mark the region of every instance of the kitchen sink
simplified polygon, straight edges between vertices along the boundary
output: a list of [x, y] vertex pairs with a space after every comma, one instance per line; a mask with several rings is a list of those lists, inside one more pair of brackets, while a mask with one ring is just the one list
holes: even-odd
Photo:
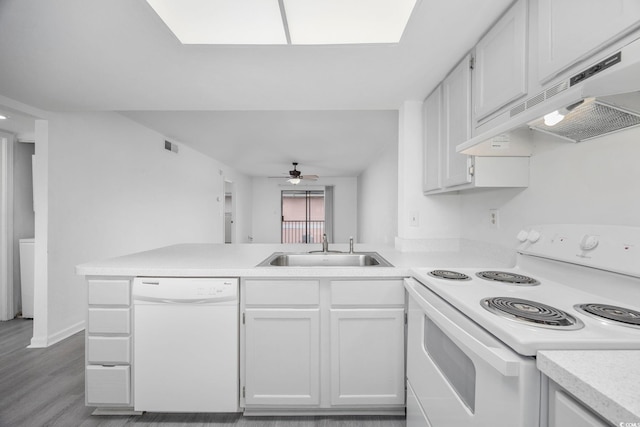
[[392, 265], [377, 253], [373, 252], [344, 253], [336, 252], [300, 253], [290, 253], [276, 252], [260, 263], [257, 267], [324, 267], [392, 267]]

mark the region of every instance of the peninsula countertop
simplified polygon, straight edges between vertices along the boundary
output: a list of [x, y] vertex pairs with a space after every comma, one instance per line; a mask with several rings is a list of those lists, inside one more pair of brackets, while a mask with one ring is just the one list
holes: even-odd
[[[394, 267], [274, 267], [255, 267], [274, 252], [304, 253], [318, 248], [305, 244], [180, 244], [108, 259], [81, 264], [76, 267], [76, 274], [87, 276], [116, 276], [211, 277], [324, 277], [328, 276], [367, 277], [409, 277], [413, 268], [433, 267], [438, 268], [459, 266], [472, 267], [505, 266], [505, 262], [498, 262], [493, 258], [478, 251], [461, 251], [401, 252], [389, 246], [356, 244], [355, 252], [377, 252]], [[329, 249], [348, 252], [348, 244], [332, 244]]]

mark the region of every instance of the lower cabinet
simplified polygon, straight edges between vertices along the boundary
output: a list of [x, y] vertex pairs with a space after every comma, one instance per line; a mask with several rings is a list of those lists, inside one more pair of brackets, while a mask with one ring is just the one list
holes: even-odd
[[383, 405], [404, 404], [404, 308], [389, 308], [381, 309], [367, 308], [365, 309], [331, 309], [331, 398], [331, 405]]
[[320, 340], [319, 309], [283, 309], [249, 309], [245, 310], [246, 376], [244, 393], [246, 404], [295, 406], [300, 405], [318, 405], [320, 401], [319, 389], [320, 375]]
[[405, 297], [401, 279], [333, 280], [252, 279], [243, 281], [241, 288], [242, 327], [241, 332], [241, 404], [247, 413], [294, 413], [302, 411], [349, 413], [404, 413], [405, 391], [404, 381], [405, 375]]
[[85, 353], [86, 368], [85, 373], [85, 403], [90, 406], [95, 406], [105, 410], [125, 410], [133, 407], [132, 392], [131, 365], [132, 355], [130, 278], [119, 279], [107, 277], [90, 277], [88, 281], [88, 305], [86, 330]]
[[583, 427], [605, 427], [610, 424], [606, 422], [552, 380], [549, 380], [548, 395], [548, 427], [580, 426]]

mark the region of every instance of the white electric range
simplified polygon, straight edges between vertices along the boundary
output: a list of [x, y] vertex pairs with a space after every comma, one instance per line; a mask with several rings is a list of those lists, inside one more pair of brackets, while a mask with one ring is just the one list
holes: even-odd
[[[519, 244], [516, 266], [512, 268], [432, 268], [414, 270], [415, 280], [408, 279], [405, 286], [409, 295], [408, 360], [408, 427], [426, 425], [431, 427], [466, 426], [518, 426], [537, 427], [544, 424], [541, 415], [541, 376], [535, 367], [535, 354], [540, 350], [603, 349], [640, 349], [640, 228], [633, 227], [560, 224], [529, 227], [518, 234]], [[502, 405], [494, 404], [498, 400], [504, 401]]]

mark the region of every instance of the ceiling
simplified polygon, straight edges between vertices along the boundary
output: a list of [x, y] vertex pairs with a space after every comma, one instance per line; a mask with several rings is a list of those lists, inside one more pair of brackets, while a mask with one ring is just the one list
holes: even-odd
[[47, 111], [118, 111], [139, 122], [245, 173], [258, 176], [279, 174], [283, 165], [298, 160], [304, 173], [337, 176], [356, 176], [385, 149], [397, 144], [397, 111], [405, 100], [422, 100], [510, 4], [512, 0], [422, 0], [418, 2], [400, 43], [375, 45], [274, 46], [182, 45], [144, 0], [0, 0], [0, 95]]

